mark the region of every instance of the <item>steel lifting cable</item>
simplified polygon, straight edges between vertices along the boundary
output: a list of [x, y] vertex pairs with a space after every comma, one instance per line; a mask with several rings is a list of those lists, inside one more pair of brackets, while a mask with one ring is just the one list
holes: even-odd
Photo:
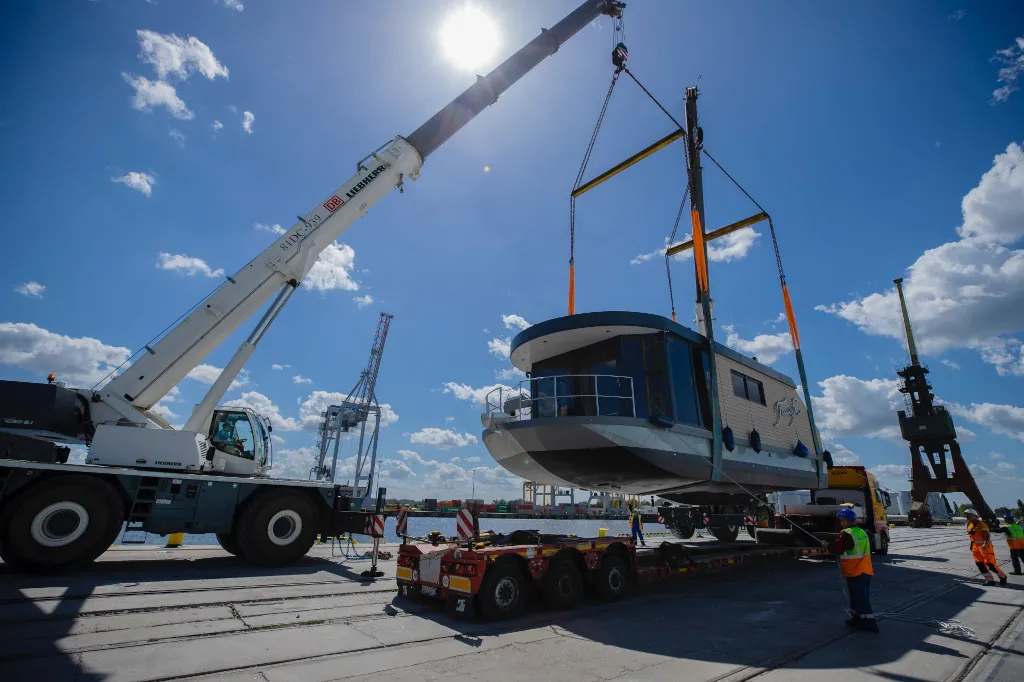
[[570, 194], [570, 208], [569, 215], [570, 237], [569, 270], [568, 315], [574, 315], [575, 309], [574, 264], [575, 220], [575, 198], [574, 193], [581, 185], [608, 107], [610, 100], [619, 77], [625, 67], [617, 67], [612, 78], [584, 156], [573, 186], [573, 190]]
[[668, 253], [668, 247], [674, 242], [687, 202], [689, 191], [689, 182], [686, 187], [676, 216], [674, 225], [665, 250], [665, 263], [668, 285], [668, 289], [670, 300], [672, 322], [677, 322], [676, 310], [674, 302], [674, 296], [670, 260]]

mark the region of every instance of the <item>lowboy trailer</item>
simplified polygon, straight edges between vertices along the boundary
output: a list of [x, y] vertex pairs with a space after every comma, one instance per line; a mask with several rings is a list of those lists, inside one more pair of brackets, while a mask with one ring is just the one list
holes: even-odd
[[614, 601], [623, 597], [633, 585], [660, 582], [680, 576], [738, 565], [755, 559], [818, 556], [825, 553], [824, 548], [762, 544], [752, 542], [714, 543], [698, 546], [667, 542], [657, 547], [640, 549], [628, 538], [581, 538], [563, 535], [547, 535], [534, 531], [517, 531], [507, 535], [483, 534], [471, 539], [444, 538], [437, 534], [402, 544], [398, 551], [396, 575], [399, 595], [409, 598], [427, 597], [442, 601], [451, 615], [503, 619], [518, 616], [532, 596], [539, 594], [548, 607], [558, 609], [574, 608], [581, 602], [588, 587], [603, 601]]

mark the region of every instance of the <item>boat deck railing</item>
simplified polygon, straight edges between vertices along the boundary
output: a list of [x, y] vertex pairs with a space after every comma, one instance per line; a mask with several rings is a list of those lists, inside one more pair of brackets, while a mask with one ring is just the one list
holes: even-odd
[[567, 374], [527, 378], [512, 388], [502, 386], [496, 387], [485, 396], [485, 414], [496, 419], [520, 421], [535, 418], [545, 418], [563, 416], [613, 416], [636, 417], [633, 377], [601, 374]]

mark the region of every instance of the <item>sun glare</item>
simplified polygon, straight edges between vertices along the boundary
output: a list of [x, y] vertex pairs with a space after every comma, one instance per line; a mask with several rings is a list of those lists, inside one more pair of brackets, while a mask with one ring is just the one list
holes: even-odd
[[477, 68], [487, 63], [495, 53], [498, 42], [498, 36], [496, 26], [488, 16], [478, 9], [467, 5], [450, 15], [442, 26], [440, 37], [442, 46], [447, 58], [458, 67], [469, 70]]

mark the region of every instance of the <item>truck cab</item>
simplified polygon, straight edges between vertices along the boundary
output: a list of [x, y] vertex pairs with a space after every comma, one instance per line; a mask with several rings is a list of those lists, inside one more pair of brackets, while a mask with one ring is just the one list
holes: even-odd
[[213, 456], [207, 455], [214, 471], [229, 474], [262, 476], [272, 467], [272, 442], [269, 437], [272, 429], [268, 419], [248, 408], [222, 407], [214, 411], [208, 436]]
[[808, 504], [786, 504], [785, 509], [785, 518], [779, 516], [777, 524], [779, 528], [788, 528], [794, 523], [822, 539], [832, 539], [838, 534], [839, 528], [836, 513], [844, 507], [851, 507], [857, 515], [858, 525], [868, 533], [873, 553], [887, 554], [890, 537], [886, 507], [892, 503], [889, 494], [880, 488], [874, 475], [862, 466], [833, 466], [828, 473], [828, 487], [810, 491], [810, 500]]

